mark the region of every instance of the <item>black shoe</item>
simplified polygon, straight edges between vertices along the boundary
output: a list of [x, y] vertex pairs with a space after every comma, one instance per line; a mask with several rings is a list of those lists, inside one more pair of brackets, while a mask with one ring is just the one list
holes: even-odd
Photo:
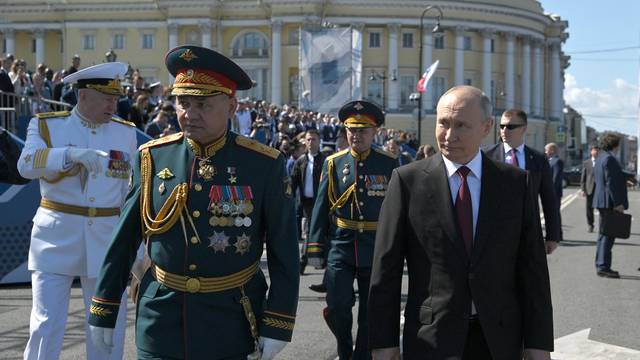
[[601, 277], [612, 278], [620, 278], [620, 276], [618, 272], [610, 269], [604, 269], [602, 270], [597, 270], [597, 275]]
[[594, 227], [593, 225], [589, 225], [588, 227], [588, 231], [589, 233], [593, 233], [594, 231]]
[[306, 257], [302, 257], [300, 261], [300, 265], [299, 274], [302, 275], [304, 274], [308, 261]]
[[315, 292], [322, 293], [326, 293], [327, 290], [325, 285], [321, 283], [322, 284], [313, 284], [309, 286], [309, 289]]

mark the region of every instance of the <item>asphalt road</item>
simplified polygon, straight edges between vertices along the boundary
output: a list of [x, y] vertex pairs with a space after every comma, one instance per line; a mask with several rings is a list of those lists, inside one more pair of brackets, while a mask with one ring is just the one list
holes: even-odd
[[[570, 198], [577, 190], [572, 188], [565, 191], [564, 206], [562, 213], [564, 241], [554, 254], [548, 257], [554, 310], [554, 331], [556, 339], [588, 328], [592, 329], [588, 339], [633, 349], [640, 350], [640, 271], [640, 222], [640, 192], [630, 191], [630, 211], [634, 216], [632, 235], [629, 240], [617, 240], [613, 250], [613, 268], [621, 272], [622, 279], [605, 279], [596, 276], [594, 266], [596, 234], [587, 232], [584, 212], [585, 200], [580, 197]], [[322, 272], [307, 266], [307, 273], [302, 277], [297, 321], [292, 343], [287, 346], [277, 359], [329, 360], [335, 358], [335, 340], [320, 315], [324, 306], [324, 297], [309, 290], [307, 286], [321, 282]], [[28, 326], [31, 303], [29, 286], [0, 287], [0, 359], [20, 359], [28, 337]], [[70, 312], [61, 359], [85, 359], [84, 312], [79, 287], [73, 287]], [[135, 347], [133, 341], [134, 310], [130, 305], [128, 317], [128, 328], [125, 359], [135, 359]], [[354, 308], [354, 319], [358, 315]], [[631, 360], [637, 357], [626, 357]]]

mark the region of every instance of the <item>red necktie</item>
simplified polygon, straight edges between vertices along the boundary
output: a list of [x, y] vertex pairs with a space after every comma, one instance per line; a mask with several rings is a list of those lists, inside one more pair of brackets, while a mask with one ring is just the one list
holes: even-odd
[[470, 170], [467, 166], [461, 166], [456, 173], [460, 176], [461, 184], [456, 197], [455, 208], [458, 222], [457, 223], [459, 232], [464, 242], [468, 254], [472, 253], [471, 252], [473, 241], [473, 218], [471, 196], [467, 180], [467, 176]]
[[514, 167], [519, 167], [519, 164], [517, 156], [517, 152], [518, 150], [514, 148], [513, 147], [510, 151], [511, 155], [511, 165], [516, 166]]

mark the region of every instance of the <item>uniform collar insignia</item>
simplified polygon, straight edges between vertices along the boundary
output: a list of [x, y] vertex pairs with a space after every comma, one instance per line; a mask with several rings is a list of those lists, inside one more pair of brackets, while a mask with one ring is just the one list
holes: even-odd
[[174, 176], [170, 169], [166, 168], [165, 168], [155, 175], [161, 178], [159, 179], [165, 180], [173, 178]]

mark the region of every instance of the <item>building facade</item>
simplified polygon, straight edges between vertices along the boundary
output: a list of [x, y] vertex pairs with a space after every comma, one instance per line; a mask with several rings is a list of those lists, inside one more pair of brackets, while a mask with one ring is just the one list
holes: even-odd
[[[195, 44], [213, 48], [232, 58], [244, 68], [256, 82], [256, 87], [240, 95], [277, 103], [298, 103], [298, 63], [300, 30], [310, 26], [350, 27], [362, 33], [362, 97], [384, 104], [389, 126], [417, 132], [417, 102], [409, 99], [423, 70], [418, 67], [421, 60], [425, 67], [439, 59], [440, 65], [422, 99], [422, 143], [434, 142], [435, 105], [440, 95], [452, 86], [466, 84], [481, 88], [492, 98], [498, 115], [504, 108], [519, 107], [531, 115], [527, 143], [541, 150], [545, 142], [556, 140], [556, 133], [566, 131], [563, 112], [564, 69], [569, 65], [569, 58], [562, 53], [562, 45], [568, 36], [568, 23], [556, 15], [545, 14], [539, 2], [534, 0], [457, 0], [424, 2], [420, 0], [183, 0], [114, 0], [110, 1], [78, 0], [54, 0], [48, 1], [25, 0], [18, 2], [0, 0], [0, 31], [3, 51], [25, 59], [31, 68], [41, 62], [57, 70], [69, 66], [73, 54], [79, 54], [83, 66], [103, 62], [107, 51], [113, 48], [120, 61], [129, 62], [148, 82], [161, 81], [166, 84], [172, 80], [164, 67], [164, 54], [172, 47], [183, 44]], [[438, 12], [434, 9], [420, 16], [427, 5], [436, 5], [444, 12], [440, 24], [444, 30], [444, 34], [432, 34]], [[498, 134], [497, 130], [486, 142], [496, 141]]]

